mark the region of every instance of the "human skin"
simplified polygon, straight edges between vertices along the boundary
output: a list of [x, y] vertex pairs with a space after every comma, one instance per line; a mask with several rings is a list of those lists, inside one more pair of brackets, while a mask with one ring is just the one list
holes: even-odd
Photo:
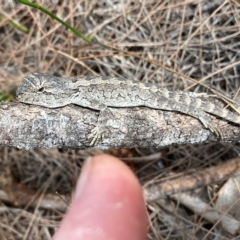
[[148, 227], [147, 215], [141, 187], [137, 179], [130, 169], [123, 162], [116, 158], [108, 155], [103, 154], [88, 159], [83, 167], [82, 171], [77, 184], [75, 197], [69, 210], [62, 222], [60, 227], [53, 239], [56, 240], [104, 240], [147, 240], [147, 225]]

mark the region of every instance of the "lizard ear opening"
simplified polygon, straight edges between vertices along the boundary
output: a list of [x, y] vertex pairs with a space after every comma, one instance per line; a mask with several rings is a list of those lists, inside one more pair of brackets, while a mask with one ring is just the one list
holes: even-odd
[[38, 89], [38, 92], [43, 92], [44, 91], [44, 87], [42, 87]]

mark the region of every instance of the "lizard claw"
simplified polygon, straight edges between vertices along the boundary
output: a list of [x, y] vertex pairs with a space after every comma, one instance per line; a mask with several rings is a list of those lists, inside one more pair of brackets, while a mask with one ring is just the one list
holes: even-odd
[[223, 137], [222, 133], [218, 128], [210, 126], [208, 126], [208, 129], [210, 129], [210, 131], [214, 133], [219, 137], [222, 139], [223, 139]]
[[102, 130], [97, 126], [95, 127], [90, 131], [92, 132], [88, 135], [88, 139], [93, 138], [90, 144], [92, 146], [97, 145], [98, 142], [99, 144], [99, 142], [104, 136], [103, 132], [105, 131], [103, 130]]

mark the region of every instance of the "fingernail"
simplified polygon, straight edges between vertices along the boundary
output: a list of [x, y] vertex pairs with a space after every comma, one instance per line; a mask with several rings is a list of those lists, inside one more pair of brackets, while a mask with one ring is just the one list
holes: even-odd
[[79, 180], [78, 180], [76, 188], [75, 196], [74, 198], [75, 200], [79, 198], [82, 194], [87, 184], [90, 174], [92, 167], [92, 157], [88, 157], [85, 162], [82, 168], [82, 169]]

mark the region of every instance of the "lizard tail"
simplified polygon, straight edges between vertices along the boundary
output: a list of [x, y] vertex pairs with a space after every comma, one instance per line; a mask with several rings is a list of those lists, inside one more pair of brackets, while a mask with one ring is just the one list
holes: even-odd
[[240, 124], [240, 115], [225, 108], [223, 104], [219, 104], [213, 103], [209, 101], [202, 101], [202, 108], [204, 111], [219, 117], [225, 120], [238, 124]]

